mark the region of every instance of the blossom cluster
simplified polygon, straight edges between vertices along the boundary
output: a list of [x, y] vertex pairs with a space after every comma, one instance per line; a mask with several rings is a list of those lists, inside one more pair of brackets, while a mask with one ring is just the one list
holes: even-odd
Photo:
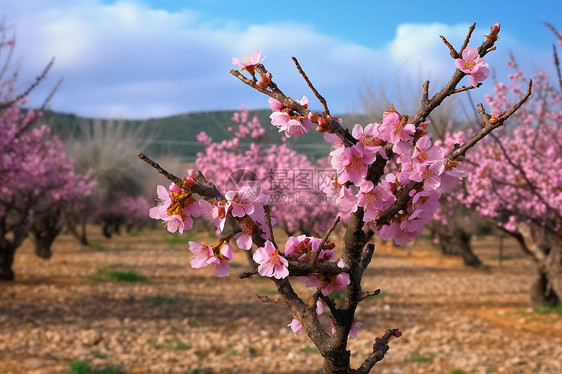
[[[436, 211], [441, 193], [467, 174], [455, 162], [447, 159], [442, 149], [432, 144], [431, 134], [425, 132], [423, 124], [417, 128], [412, 124], [408, 124], [405, 118], [393, 109], [384, 113], [381, 123], [371, 123], [364, 128], [360, 125], [355, 125], [351, 134], [357, 143], [349, 147], [345, 145], [342, 137], [338, 134], [324, 134], [325, 139], [335, 148], [330, 154], [332, 167], [338, 171], [338, 179], [325, 187], [325, 191], [336, 196], [341, 207], [355, 213], [361, 207], [364, 213], [363, 221], [382, 238], [387, 240], [392, 239], [398, 244], [405, 244], [421, 233], [424, 225]], [[406, 186], [412, 181], [418, 182], [417, 187], [409, 192], [409, 201], [406, 208], [396, 213], [390, 223], [377, 223], [381, 215], [394, 204]], [[395, 164], [394, 168], [387, 167], [384, 174], [376, 184], [368, 178], [369, 167], [379, 159], [388, 160], [391, 155]], [[388, 155], [385, 149], [392, 152]]]

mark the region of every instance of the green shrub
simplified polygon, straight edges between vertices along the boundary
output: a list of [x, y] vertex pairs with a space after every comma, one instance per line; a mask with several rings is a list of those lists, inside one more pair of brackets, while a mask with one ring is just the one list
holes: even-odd
[[126, 374], [126, 372], [120, 368], [116, 366], [110, 365], [100, 368], [94, 368], [86, 361], [73, 360], [69, 364], [69, 368], [59, 372], [56, 374]]
[[411, 357], [411, 361], [414, 362], [425, 362], [429, 363], [433, 362], [434, 359], [436, 355], [432, 353], [426, 354], [427, 355], [422, 355], [417, 352], [414, 352]]
[[99, 269], [97, 273], [89, 277], [90, 280], [99, 282], [110, 281], [138, 282], [146, 282], [147, 278], [139, 274], [134, 270], [115, 270], [107, 268]]

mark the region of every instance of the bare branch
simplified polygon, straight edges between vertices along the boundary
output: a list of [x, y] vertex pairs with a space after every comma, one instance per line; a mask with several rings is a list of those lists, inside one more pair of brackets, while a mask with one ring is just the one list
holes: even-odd
[[389, 349], [388, 343], [392, 337], [395, 337], [399, 329], [388, 329], [385, 333], [373, 346], [373, 350], [369, 356], [365, 360], [361, 366], [357, 369], [352, 371], [352, 373], [357, 374], [368, 374], [376, 363], [382, 360]]
[[22, 99], [28, 96], [40, 83], [44, 79], [54, 63], [55, 59], [54, 56], [44, 69], [42, 73], [38, 76], [37, 76], [35, 80], [25, 91], [18, 95], [13, 99], [9, 101], [4, 103], [0, 103], [0, 111], [2, 111], [9, 107], [13, 105]]
[[455, 59], [457, 59], [459, 58], [459, 54], [455, 49], [448, 41], [444, 36], [440, 35], [439, 35], [444, 44], [449, 48], [451, 57]]
[[324, 112], [328, 115], [330, 115], [330, 112], [328, 108], [327, 103], [324, 97], [320, 95], [312, 83], [309, 79], [307, 75], [302, 68], [298, 61], [296, 57], [291, 57], [294, 62], [298, 71], [303, 77], [309, 87], [312, 91], [316, 97], [322, 104], [324, 108]]
[[451, 152], [448, 157], [450, 160], [454, 160], [463, 155], [479, 141], [496, 128], [504, 124], [507, 119], [531, 96], [532, 80], [529, 80], [528, 88], [526, 93], [523, 98], [508, 111], [493, 119], [490, 115], [485, 112], [482, 104], [478, 104], [478, 112], [482, 121], [483, 128], [464, 144]]
[[44, 110], [47, 105], [50, 101], [62, 83], [63, 79], [62, 76], [57, 82], [57, 83], [53, 88], [47, 97], [44, 101], [40, 108], [40, 110]]
[[270, 235], [270, 241], [274, 244], [275, 248], [279, 248], [278, 247], [275, 241], [274, 234], [272, 226], [271, 214], [270, 210], [270, 206], [266, 204], [267, 205], [264, 205], [265, 216], [268, 228]]
[[467, 47], [472, 34], [475, 29], [476, 25], [476, 23], [473, 23], [472, 27], [471, 25], [470, 27], [466, 37], [462, 46], [459, 52], [459, 56], [462, 56], [462, 54], [466, 47]]
[[256, 297], [265, 303], [270, 303], [282, 305], [286, 306], [286, 303], [280, 299], [276, 298], [277, 299], [272, 299], [267, 296], [263, 295], [256, 294]]
[[325, 234], [320, 243], [317, 251], [313, 252], [312, 253], [310, 257], [309, 262], [310, 264], [314, 264], [317, 260], [320, 253], [323, 249], [331, 234], [334, 230], [337, 225], [340, 221], [340, 216], [337, 216], [336, 218], [330, 227]]
[[182, 179], [170, 173], [159, 165], [159, 164], [155, 162], [146, 156], [142, 153], [138, 153], [138, 155], [139, 159], [140, 159], [148, 164], [158, 171], [159, 173], [176, 185], [181, 187], [183, 183]]
[[239, 278], [242, 279], [250, 278], [252, 276], [258, 274], [258, 270], [257, 269], [247, 272], [245, 272], [239, 275]]
[[381, 291], [380, 289], [377, 289], [373, 291], [369, 291], [365, 292], [361, 295], [359, 300], [361, 301], [367, 298], [379, 295]]

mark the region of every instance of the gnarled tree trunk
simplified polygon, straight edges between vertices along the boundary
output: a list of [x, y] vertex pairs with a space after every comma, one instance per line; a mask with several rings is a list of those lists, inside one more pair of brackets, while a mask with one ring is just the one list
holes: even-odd
[[442, 228], [435, 230], [435, 235], [438, 241], [442, 253], [448, 255], [458, 255], [462, 257], [465, 265], [477, 268], [481, 268], [483, 264], [479, 258], [472, 250], [470, 242], [472, 234], [455, 225], [445, 225]]
[[541, 228], [519, 225], [514, 236], [518, 241], [523, 250], [532, 257], [535, 263], [537, 277], [531, 287], [531, 302], [534, 308], [545, 306], [556, 306], [562, 304], [562, 237], [547, 231]]
[[62, 229], [62, 225], [60, 217], [57, 212], [52, 214], [48, 214], [34, 222], [31, 229], [32, 236], [34, 243], [35, 254], [39, 257], [44, 259], [48, 259], [52, 256], [51, 245]]

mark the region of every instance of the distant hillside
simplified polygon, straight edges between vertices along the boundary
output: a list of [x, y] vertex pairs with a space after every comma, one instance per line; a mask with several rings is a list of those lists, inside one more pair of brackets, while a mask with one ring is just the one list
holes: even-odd
[[[44, 112], [44, 121], [52, 125], [53, 133], [59, 134], [63, 138], [73, 137], [93, 126], [99, 125], [109, 121], [118, 121], [141, 132], [145, 139], [151, 139], [148, 149], [140, 150], [154, 157], [165, 155], [179, 157], [184, 160], [194, 160], [197, 153], [203, 151], [203, 147], [196, 139], [197, 134], [204, 131], [212, 138], [218, 141], [231, 138], [227, 129], [232, 123], [230, 119], [235, 111], [226, 111], [201, 112], [187, 113], [173, 116], [143, 120], [103, 120], [91, 118], [85, 118], [70, 114], [48, 111]], [[324, 141], [322, 135], [313, 132], [307, 136], [302, 136], [296, 139], [292, 137], [288, 142], [294, 146], [296, 150], [313, 157], [325, 156], [329, 147]], [[256, 114], [267, 131], [262, 142], [270, 144], [280, 144], [282, 137], [275, 127], [269, 125], [271, 110], [248, 111], [251, 119]]]

